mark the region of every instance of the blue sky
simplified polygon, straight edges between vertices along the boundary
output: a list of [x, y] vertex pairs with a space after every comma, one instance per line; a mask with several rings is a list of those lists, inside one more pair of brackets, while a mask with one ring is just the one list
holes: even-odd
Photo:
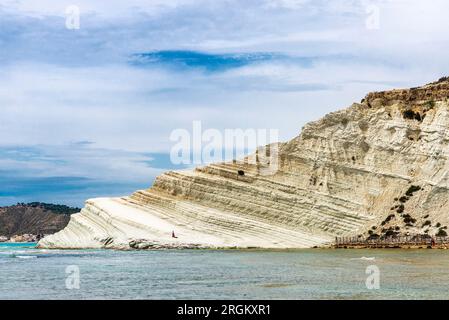
[[[125, 195], [136, 189], [149, 187], [156, 176], [165, 170], [174, 168], [167, 155], [173, 143], [169, 139], [170, 133], [177, 128], [191, 129], [193, 120], [201, 120], [204, 128], [270, 128], [279, 129], [281, 141], [297, 136], [304, 124], [361, 99], [369, 91], [420, 85], [449, 74], [448, 1], [388, 0], [371, 1], [353, 0], [251, 0], [245, 1], [221, 0], [132, 0], [126, 1], [0, 0], [0, 206], [22, 201], [47, 201], [81, 206], [84, 200], [91, 197]], [[71, 4], [80, 8], [80, 30], [70, 30], [65, 27], [66, 9]], [[369, 24], [373, 16], [377, 22], [374, 28]]]

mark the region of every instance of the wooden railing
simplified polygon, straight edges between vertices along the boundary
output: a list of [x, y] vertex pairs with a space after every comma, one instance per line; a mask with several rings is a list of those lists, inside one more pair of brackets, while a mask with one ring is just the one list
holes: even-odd
[[359, 237], [335, 237], [335, 246], [340, 248], [345, 247], [405, 247], [416, 246], [420, 247], [424, 246], [428, 247], [441, 246], [449, 246], [449, 236], [441, 237], [433, 237], [422, 235], [410, 235], [408, 236], [402, 236], [390, 237], [371, 239], [366, 239]]

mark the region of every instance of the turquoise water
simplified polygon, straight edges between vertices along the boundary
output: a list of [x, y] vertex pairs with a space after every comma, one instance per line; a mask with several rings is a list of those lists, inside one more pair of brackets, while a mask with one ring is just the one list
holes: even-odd
[[[138, 251], [128, 252], [108, 250], [36, 250], [33, 244], [2, 244], [0, 246], [0, 299], [414, 299], [449, 298], [447, 287], [449, 283], [449, 251], [441, 250], [327, 250], [263, 251], [177, 250], [157, 251]], [[366, 268], [374, 264], [379, 270], [379, 289], [369, 290], [365, 283], [367, 277]], [[74, 277], [73, 267], [66, 272], [68, 266], [75, 266], [79, 271], [79, 289], [66, 286], [67, 277]]]

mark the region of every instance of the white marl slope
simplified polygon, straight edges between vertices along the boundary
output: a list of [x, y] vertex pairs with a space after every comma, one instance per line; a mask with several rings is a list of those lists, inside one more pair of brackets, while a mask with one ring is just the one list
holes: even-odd
[[[400, 232], [423, 232], [422, 222], [429, 219], [442, 225], [449, 224], [448, 170], [449, 140], [449, 81], [443, 80], [418, 88], [371, 93], [361, 102], [341, 111], [335, 112], [305, 126], [300, 136], [279, 146], [279, 170], [271, 175], [261, 175], [261, 165], [239, 162], [215, 164], [188, 171], [170, 171], [158, 177], [151, 189], [138, 191], [129, 197], [92, 199], [79, 214], [73, 215], [69, 224], [65, 229], [40, 241], [39, 248], [120, 248], [217, 247], [304, 248], [331, 243], [335, 237], [364, 234], [374, 226], [380, 231], [381, 222], [389, 215], [395, 215], [386, 225], [400, 226]], [[412, 185], [419, 186], [420, 190], [416, 191], [403, 202], [397, 202]], [[406, 225], [399, 223], [404, 214], [413, 215], [415, 222]], [[238, 174], [239, 169], [245, 171], [243, 176]], [[430, 228], [427, 232], [433, 233], [438, 230]], [[173, 230], [179, 238], [172, 238]]]

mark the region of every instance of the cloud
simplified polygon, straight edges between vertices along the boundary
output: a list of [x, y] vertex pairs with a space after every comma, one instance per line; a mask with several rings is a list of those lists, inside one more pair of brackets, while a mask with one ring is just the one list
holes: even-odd
[[7, 170], [10, 176], [13, 171], [15, 176], [54, 177], [66, 176], [87, 178], [98, 180], [125, 181], [130, 179], [142, 182], [148, 180], [160, 171], [143, 164], [143, 163], [152, 161], [151, 154], [145, 154], [119, 150], [99, 148], [91, 144], [77, 143], [62, 145], [40, 145], [26, 146], [22, 145], [8, 146], [1, 146], [0, 151], [0, 162], [2, 170]]
[[285, 59], [288, 58], [280, 54], [259, 52], [254, 53], [215, 54], [192, 51], [172, 50], [174, 51], [158, 51], [147, 53], [141, 53], [132, 55], [131, 64], [135, 66], [151, 66], [156, 65], [171, 66], [177, 69], [182, 68], [198, 68], [203, 70], [212, 72], [219, 71], [225, 71], [231, 69], [238, 68], [257, 63], [261, 63]]
[[78, 6], [83, 14], [95, 14], [105, 18], [114, 18], [122, 16], [128, 12], [144, 12], [150, 14], [155, 14], [165, 10], [174, 9], [181, 6], [191, 4], [199, 0], [129, 0], [125, 2], [118, 0], [110, 0], [106, 2], [102, 1], [80, 0], [73, 1], [71, 0], [41, 0], [38, 2], [19, 0], [3, 0], [0, 6], [3, 10], [9, 13], [21, 14], [26, 16], [44, 18], [50, 16], [65, 16], [65, 9], [69, 6]]
[[304, 8], [304, 6], [310, 2], [309, 0], [267, 0], [264, 5], [268, 8], [276, 8], [295, 9], [293, 10]]
[[115, 196], [131, 194], [136, 189], [148, 188], [157, 175], [170, 168], [179, 168], [160, 161], [168, 156], [161, 154], [146, 154], [116, 150], [96, 148], [92, 142], [81, 141], [66, 145], [4, 146], [0, 146], [0, 185], [0, 205], [10, 202], [24, 202], [68, 198], [71, 205], [81, 205], [88, 198], [99, 196]]
[[85, 201], [90, 198], [101, 197], [121, 196], [129, 194], [134, 190], [147, 188], [148, 184], [132, 182], [121, 182], [99, 181], [75, 177], [30, 177], [4, 176], [0, 171], [0, 183], [4, 186], [0, 191], [0, 206], [4, 206], [22, 202], [27, 203], [36, 201], [54, 203], [62, 203], [73, 206], [82, 207]]

